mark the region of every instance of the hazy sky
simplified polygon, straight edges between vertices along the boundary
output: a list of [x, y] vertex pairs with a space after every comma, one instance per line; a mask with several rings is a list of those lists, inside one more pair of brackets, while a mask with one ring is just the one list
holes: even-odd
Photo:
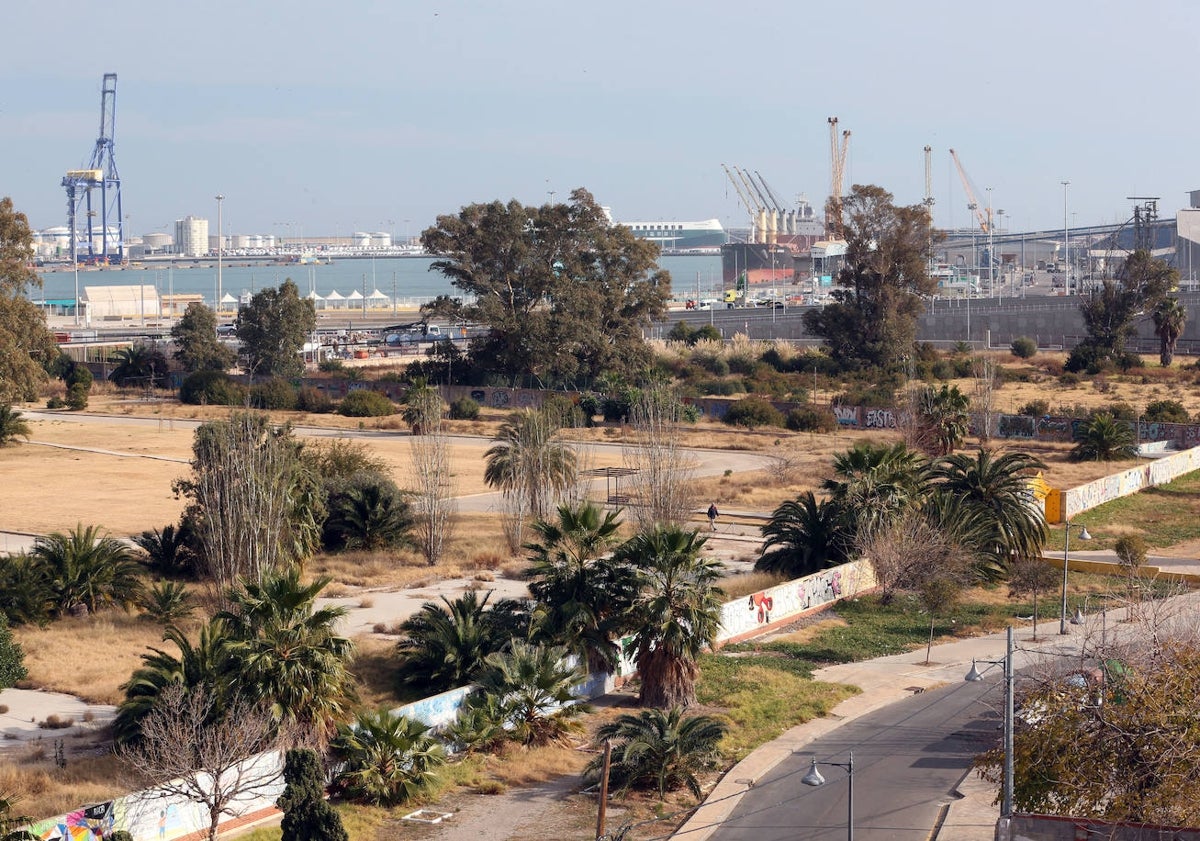
[[467, 203], [512, 198], [537, 204], [584, 185], [621, 220], [720, 218], [727, 227], [747, 220], [721, 169], [722, 162], [759, 171], [782, 198], [805, 194], [818, 206], [829, 190], [829, 115], [853, 132], [846, 183], [879, 183], [905, 203], [920, 202], [924, 189], [923, 145], [932, 145], [936, 223], [967, 225], [967, 201], [946, 149], [956, 148], [984, 203], [1005, 211], [1005, 228], [1061, 227], [1064, 179], [1073, 226], [1115, 220], [1130, 215], [1128, 196], [1161, 196], [1161, 214], [1172, 214], [1200, 184], [1194, 165], [1200, 115], [1193, 99], [1200, 4], [1192, 0], [1094, 0], [757, 2], [654, 0], [465, 2], [453, 0], [290, 2], [7, 0], [1, 13], [7, 38], [0, 68], [0, 195], [10, 195], [36, 228], [65, 224], [64, 172], [86, 164], [98, 135], [101, 75], [118, 73], [116, 148], [129, 234], [152, 232], [189, 213], [216, 219], [215, 193], [223, 193], [226, 232], [333, 234], [366, 229], [413, 233]]

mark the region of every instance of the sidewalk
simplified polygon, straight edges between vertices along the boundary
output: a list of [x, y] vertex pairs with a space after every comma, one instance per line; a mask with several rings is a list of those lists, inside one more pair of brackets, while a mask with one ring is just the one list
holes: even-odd
[[[1004, 656], [1006, 633], [998, 633], [933, 646], [930, 666], [925, 666], [925, 649], [874, 660], [826, 667], [814, 673], [814, 679], [858, 686], [863, 692], [839, 704], [829, 716], [798, 725], [773, 741], [759, 747], [725, 774], [693, 816], [671, 837], [685, 841], [706, 841], [720, 823], [732, 814], [746, 790], [782, 760], [845, 723], [922, 690], [964, 680], [973, 660], [995, 660]], [[998, 789], [970, 771], [959, 784], [940, 829], [930, 828], [929, 841], [992, 841], [1000, 809], [995, 805]], [[1033, 627], [1026, 625], [1015, 629], [1018, 642], [1013, 656], [1017, 672], [1041, 660], [1045, 653], [1078, 653], [1083, 642], [1100, 631], [1102, 621], [1111, 636], [1130, 637], [1143, 627], [1140, 623], [1123, 624], [1125, 610], [1109, 610], [1106, 616], [1091, 615], [1067, 637], [1057, 635], [1058, 617], [1043, 619], [1038, 626], [1038, 642], [1031, 642]], [[1186, 606], [1200, 606], [1200, 592], [1176, 597]]]

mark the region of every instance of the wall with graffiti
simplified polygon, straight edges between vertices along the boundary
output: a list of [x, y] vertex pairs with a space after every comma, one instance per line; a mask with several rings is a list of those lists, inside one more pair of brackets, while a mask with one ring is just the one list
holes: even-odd
[[[198, 832], [208, 832], [209, 817], [204, 807], [188, 798], [159, 789], [146, 789], [100, 804], [34, 823], [28, 829], [41, 841], [100, 841], [112, 832], [122, 830], [129, 832], [136, 841], [175, 841]], [[239, 775], [244, 785], [244, 793], [232, 799], [221, 821], [222, 827], [244, 821], [247, 817], [273, 808], [284, 787], [282, 776], [283, 756], [277, 750], [251, 757], [227, 773], [229, 779]]]
[[752, 637], [766, 626], [789, 621], [810, 611], [833, 603], [840, 599], [854, 596], [877, 586], [873, 570], [868, 562], [858, 561], [845, 564], [775, 586], [724, 604], [722, 608], [721, 630], [718, 637], [720, 644]]
[[1121, 497], [1130, 495], [1146, 488], [1166, 483], [1180, 476], [1200, 468], [1200, 447], [1193, 448], [1169, 455], [1061, 492], [1061, 511], [1067, 520], [1080, 513]]

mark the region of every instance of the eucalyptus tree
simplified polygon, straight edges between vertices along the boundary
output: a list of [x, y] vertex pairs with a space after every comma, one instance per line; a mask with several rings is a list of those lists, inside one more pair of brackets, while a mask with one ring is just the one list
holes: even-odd
[[669, 274], [657, 267], [658, 246], [635, 236], [627, 226], [613, 225], [604, 210], [587, 190], [575, 189], [568, 203], [527, 206], [515, 200], [468, 205], [455, 215], [442, 215], [421, 236], [422, 246], [439, 257], [430, 268], [445, 275], [470, 303], [458, 310], [461, 316], [486, 328], [486, 333], [470, 341], [470, 357], [481, 373], [498, 375], [512, 382], [560, 385], [587, 383], [604, 371], [637, 372], [651, 360], [642, 332], [664, 314], [670, 287]]
[[47, 326], [44, 311], [33, 301], [29, 291], [42, 288], [42, 281], [32, 266], [33, 251], [32, 234], [26, 215], [16, 210], [10, 197], [2, 197], [0, 201], [0, 404], [36, 400], [40, 385], [48, 379], [47, 370], [59, 354], [54, 338]]
[[226, 370], [236, 363], [236, 353], [218, 337], [216, 312], [201, 302], [194, 302], [189, 304], [184, 313], [172, 327], [171, 335], [175, 348], [173, 357], [186, 372], [208, 370]]
[[252, 297], [248, 305], [239, 310], [236, 325], [236, 333], [242, 344], [242, 353], [246, 357], [247, 367], [252, 376], [294, 377], [300, 375], [304, 369], [301, 352], [316, 326], [316, 316], [313, 301], [301, 297], [295, 283], [289, 277], [277, 288], [263, 289]]

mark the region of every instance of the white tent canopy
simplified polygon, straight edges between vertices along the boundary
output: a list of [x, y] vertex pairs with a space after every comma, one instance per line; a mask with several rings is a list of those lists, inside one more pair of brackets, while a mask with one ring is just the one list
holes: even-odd
[[342, 306], [345, 300], [344, 296], [335, 290], [332, 290], [325, 298], [327, 304], [336, 307]]
[[379, 300], [386, 301], [390, 300], [387, 295], [381, 292], [377, 287], [368, 297], [368, 300]]
[[230, 303], [237, 303], [238, 299], [229, 293], [225, 293], [221, 299], [221, 303], [225, 304]]
[[363, 296], [358, 290], [354, 290], [347, 296], [347, 300], [362, 300]]

